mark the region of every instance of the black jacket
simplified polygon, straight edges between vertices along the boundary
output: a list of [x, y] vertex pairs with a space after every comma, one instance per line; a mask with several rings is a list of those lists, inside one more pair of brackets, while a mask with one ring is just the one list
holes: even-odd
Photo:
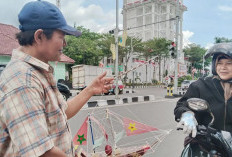
[[[217, 129], [232, 132], [232, 97], [227, 100], [227, 103], [225, 100], [224, 95], [224, 91], [219, 80], [215, 78], [209, 77], [205, 77], [207, 78], [201, 78], [191, 84], [185, 95], [178, 101], [176, 106], [174, 110], [175, 118], [176, 121], [179, 121], [182, 114], [182, 113], [190, 110], [187, 106], [187, 102], [185, 101], [189, 98], [200, 98], [206, 100], [209, 104], [211, 110], [215, 118], [215, 119], [213, 127]], [[211, 120], [211, 118], [209, 114], [205, 112], [200, 112], [202, 113], [195, 113], [195, 116], [197, 120], [199, 125], [204, 124], [202, 125], [207, 125]]]

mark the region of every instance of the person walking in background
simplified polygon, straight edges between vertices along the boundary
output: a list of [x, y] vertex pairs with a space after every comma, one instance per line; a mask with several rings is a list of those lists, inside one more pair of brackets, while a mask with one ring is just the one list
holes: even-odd
[[54, 5], [45, 1], [38, 0], [25, 4], [18, 16], [20, 25], [19, 27], [21, 31], [15, 36], [21, 46], [17, 49], [13, 50], [11, 60], [2, 73], [0, 77], [0, 157], [14, 157], [19, 156], [34, 157], [38, 156], [47, 157], [63, 157], [67, 156], [71, 157], [75, 156], [72, 141], [70, 130], [67, 120], [75, 115], [88, 100], [93, 95], [107, 92], [111, 87], [113, 82], [113, 78], [106, 78], [106, 72], [98, 77], [86, 88], [78, 95], [66, 102], [58, 90], [56, 82], [53, 76], [53, 68], [47, 63], [50, 61], [59, 61], [63, 49], [66, 45], [65, 39], [65, 35], [73, 35], [77, 37], [82, 33], [67, 25], [66, 21], [59, 9]]

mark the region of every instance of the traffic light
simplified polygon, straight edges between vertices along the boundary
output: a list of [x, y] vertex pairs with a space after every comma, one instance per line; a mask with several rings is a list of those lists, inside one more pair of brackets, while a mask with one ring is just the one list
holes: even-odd
[[114, 34], [114, 30], [110, 30], [109, 32], [110, 34]]
[[176, 58], [176, 46], [175, 42], [172, 42], [171, 44], [171, 48], [169, 49], [171, 54], [172, 59], [173, 58]]

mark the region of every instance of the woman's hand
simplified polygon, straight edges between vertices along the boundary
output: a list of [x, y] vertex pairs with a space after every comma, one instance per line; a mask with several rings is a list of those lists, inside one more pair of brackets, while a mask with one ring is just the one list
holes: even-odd
[[113, 82], [114, 78], [110, 77], [105, 77], [107, 73], [108, 72], [104, 72], [104, 73], [100, 75], [96, 78], [94, 79], [90, 85], [86, 87], [86, 90], [91, 93], [91, 95], [101, 94], [103, 93], [107, 93], [112, 87]]
[[177, 125], [178, 130], [179, 128], [183, 128], [183, 132], [187, 134], [191, 134], [191, 135], [193, 138], [196, 137], [197, 130], [196, 127], [198, 125], [197, 120], [196, 120], [193, 112], [189, 111], [185, 112], [182, 114], [180, 122]]

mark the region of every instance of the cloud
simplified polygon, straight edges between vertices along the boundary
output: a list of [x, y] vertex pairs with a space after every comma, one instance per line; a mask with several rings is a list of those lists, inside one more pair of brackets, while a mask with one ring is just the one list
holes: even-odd
[[[88, 29], [92, 31], [100, 33], [107, 32], [115, 27], [116, 20], [115, 9], [113, 8], [110, 10], [108, 7], [107, 10], [102, 6], [94, 4], [86, 5], [86, 1], [84, 0], [71, 0], [67, 1], [63, 0], [61, 2], [61, 10], [65, 17], [69, 25], [74, 26], [75, 23], [77, 27], [78, 26], [83, 26]], [[2, 6], [2, 9], [0, 11], [0, 19], [1, 23], [4, 23], [12, 25], [16, 27], [19, 25], [17, 16], [20, 10], [23, 6], [23, 5], [32, 0], [8, 0], [6, 1], [0, 1], [0, 6]], [[123, 19], [121, 13], [119, 16], [119, 24], [121, 27]], [[56, 4], [56, 0], [47, 0], [50, 2], [54, 4]], [[119, 12], [120, 14], [121, 12], [121, 8]]]
[[219, 10], [227, 12], [232, 12], [232, 7], [226, 6], [219, 6], [219, 8], [218, 6]]
[[187, 46], [192, 43], [189, 39], [194, 35], [194, 33], [187, 30], [188, 31], [184, 31], [182, 32], [183, 34], [183, 48]]
[[205, 49], [208, 49], [214, 45], [213, 43], [207, 43], [205, 47]]
[[[75, 2], [77, 1], [69, 1], [64, 5], [63, 5], [61, 9], [69, 25], [73, 26], [75, 22], [77, 26], [83, 26], [86, 28], [91, 30], [92, 31], [100, 33], [107, 32], [112, 29], [115, 28], [116, 19], [115, 10], [105, 11], [104, 11], [102, 7], [98, 5], [92, 4], [84, 7], [81, 2], [77, 3]], [[122, 23], [122, 16], [121, 13], [119, 17], [120, 21], [119, 23]]]

